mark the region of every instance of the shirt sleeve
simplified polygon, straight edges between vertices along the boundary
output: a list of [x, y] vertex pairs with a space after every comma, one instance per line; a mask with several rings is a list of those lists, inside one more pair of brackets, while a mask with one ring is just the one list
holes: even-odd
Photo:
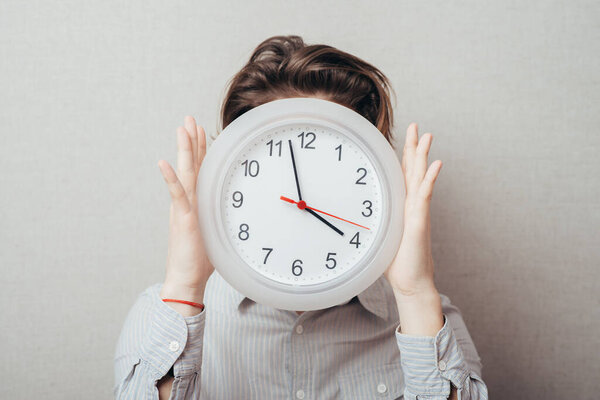
[[184, 317], [160, 299], [161, 282], [142, 292], [128, 313], [117, 343], [114, 360], [115, 381], [113, 391], [116, 399], [130, 399], [134, 398], [159, 399], [157, 381], [161, 378], [173, 367], [174, 377], [171, 395], [172, 400], [199, 398], [203, 338], [206, 310], [189, 317]]
[[481, 377], [481, 361], [458, 308], [451, 304], [449, 299], [441, 294], [444, 319], [444, 324], [435, 337], [406, 335], [401, 333], [399, 324], [395, 332], [398, 346], [401, 354], [401, 364], [405, 381], [405, 391], [404, 395], [407, 400], [439, 400], [448, 398], [451, 390], [451, 384], [456, 387], [459, 400], [473, 400], [488, 399], [487, 388]]

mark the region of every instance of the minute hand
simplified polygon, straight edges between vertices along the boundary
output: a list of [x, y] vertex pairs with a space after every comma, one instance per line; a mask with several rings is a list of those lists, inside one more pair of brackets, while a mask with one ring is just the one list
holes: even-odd
[[294, 154], [293, 152], [292, 141], [288, 140], [289, 147], [291, 156], [291, 158], [293, 169], [298, 195], [300, 202], [302, 199], [301, 192], [299, 182], [297, 171]]

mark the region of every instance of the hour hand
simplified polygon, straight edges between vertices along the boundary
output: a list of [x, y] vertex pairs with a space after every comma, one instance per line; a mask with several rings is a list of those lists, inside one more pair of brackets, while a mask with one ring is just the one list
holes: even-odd
[[307, 208], [305, 208], [305, 210], [324, 223], [336, 232], [342, 236], [345, 234], [339, 229], [312, 210]]
[[283, 196], [281, 196], [280, 199], [293, 204], [296, 204], [299, 209], [304, 210], [308, 212], [342, 236], [345, 234], [339, 229], [318, 214], [309, 207], [307, 206], [305, 201], [301, 200], [298, 202]]

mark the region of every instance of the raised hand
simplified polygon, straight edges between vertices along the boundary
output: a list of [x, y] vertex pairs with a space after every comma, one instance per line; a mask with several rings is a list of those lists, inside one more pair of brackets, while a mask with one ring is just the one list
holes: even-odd
[[434, 184], [442, 165], [441, 160], [436, 160], [427, 168], [427, 159], [433, 136], [429, 133], [424, 134], [419, 141], [416, 123], [412, 123], [408, 128], [403, 152], [402, 163], [406, 192], [403, 235], [400, 247], [394, 260], [384, 274], [391, 284], [397, 301], [403, 333], [433, 336], [443, 325], [440, 297], [434, 285], [434, 266], [431, 250], [430, 217], [430, 205]]
[[[187, 115], [184, 120], [184, 127], [180, 126], [177, 130], [177, 174], [166, 160], [159, 160], [158, 165], [167, 184], [171, 198], [168, 250], [165, 281], [160, 294], [162, 298], [172, 298], [202, 303], [207, 280], [215, 269], [208, 259], [199, 225], [197, 202], [197, 179], [201, 164], [206, 153], [206, 137], [204, 129], [197, 125], [193, 117]], [[179, 303], [169, 302], [168, 305], [185, 315], [194, 315], [201, 311], [197, 308]]]

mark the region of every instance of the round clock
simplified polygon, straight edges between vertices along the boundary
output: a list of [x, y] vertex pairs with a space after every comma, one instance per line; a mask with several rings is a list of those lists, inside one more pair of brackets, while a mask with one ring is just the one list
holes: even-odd
[[366, 289], [380, 277], [393, 260], [401, 240], [404, 192], [401, 168], [395, 152], [378, 129], [360, 114], [337, 103], [317, 98], [286, 98], [265, 103], [246, 112], [227, 126], [211, 145], [200, 169], [198, 199], [200, 224], [209, 258], [222, 277], [239, 292], [257, 302], [280, 309], [304, 311], [327, 308], [344, 302]]

